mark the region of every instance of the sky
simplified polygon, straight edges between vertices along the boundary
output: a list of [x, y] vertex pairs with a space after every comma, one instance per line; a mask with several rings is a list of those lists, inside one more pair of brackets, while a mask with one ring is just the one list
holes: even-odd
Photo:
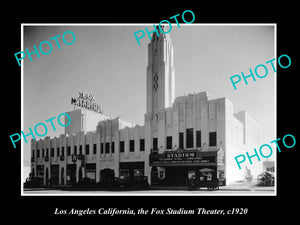
[[[29, 52], [34, 52], [34, 44], [37, 48], [42, 41], [49, 41], [52, 45], [52, 52], [47, 55], [40, 54], [39, 59], [36, 53], [32, 55], [32, 62], [27, 55], [23, 62], [23, 130], [25, 134], [29, 133], [29, 126], [33, 129], [36, 124], [63, 113], [75, 109], [71, 102], [71, 97], [78, 97], [78, 92], [85, 91], [94, 95], [97, 103], [101, 105], [105, 115], [112, 117], [120, 116], [122, 120], [142, 125], [144, 124], [144, 115], [146, 111], [146, 73], [149, 39], [147, 35], [137, 43], [133, 32], [141, 30], [145, 31], [145, 26], [150, 30], [154, 29], [151, 24], [117, 25], [103, 24], [99, 26], [92, 25], [80, 26], [52, 26], [24, 25], [24, 38], [23, 49], [28, 48]], [[233, 103], [235, 113], [245, 109], [262, 127], [264, 144], [275, 139], [275, 108], [275, 87], [276, 75], [269, 64], [269, 74], [264, 78], [256, 78], [255, 82], [249, 77], [247, 86], [243, 81], [237, 84], [237, 90], [233, 88], [230, 77], [243, 71], [245, 75], [250, 74], [249, 69], [254, 70], [257, 65], [262, 64], [266, 65], [266, 61], [275, 58], [275, 30], [273, 25], [231, 25], [193, 24], [187, 25], [181, 24], [179, 29], [176, 24], [172, 24], [170, 34], [174, 49], [175, 83], [175, 96], [206, 91], [210, 99], [226, 97]], [[30, 142], [31, 138], [29, 135], [27, 145], [23, 140], [24, 158], [24, 166], [30, 166]], [[48, 122], [48, 136], [55, 137], [63, 133], [63, 129], [56, 120], [52, 120], [57, 130], [53, 131]], [[76, 38], [74, 44], [66, 45], [61, 38], [66, 31], [72, 31]], [[66, 42], [72, 42], [73, 36], [68, 32], [65, 36]], [[46, 43], [41, 47], [45, 53], [50, 50]], [[61, 49], [57, 45], [51, 38], [57, 36]], [[43, 129], [40, 125], [39, 133], [43, 133]]]

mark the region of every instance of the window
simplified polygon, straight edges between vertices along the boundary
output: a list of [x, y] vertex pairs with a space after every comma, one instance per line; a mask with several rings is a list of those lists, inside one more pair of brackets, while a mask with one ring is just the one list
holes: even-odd
[[183, 149], [184, 147], [184, 133], [182, 132], [180, 133], [179, 134], [179, 148]]
[[224, 171], [219, 171], [219, 179], [224, 179], [225, 178], [224, 173]]
[[133, 172], [133, 176], [136, 177], [140, 177], [144, 176], [144, 170], [142, 169], [134, 169]]
[[88, 143], [85, 147], [85, 154], [88, 155], [89, 155], [89, 147]]
[[109, 147], [110, 149], [110, 143], [108, 142], [109, 143], [105, 143], [105, 153], [109, 153], [110, 151]]
[[167, 149], [172, 149], [172, 136], [168, 136], [166, 137]]
[[129, 145], [129, 150], [130, 152], [134, 152], [134, 140], [130, 140]]
[[210, 132], [209, 135], [209, 146], [216, 146], [216, 141], [217, 143], [216, 136], [216, 132]]
[[47, 147], [46, 152], [46, 157], [49, 157], [49, 149]]
[[153, 150], [158, 150], [158, 138], [153, 138]]
[[51, 157], [54, 157], [54, 148], [51, 148]]
[[201, 147], [201, 131], [196, 131], [196, 147]]
[[145, 151], [145, 139], [140, 139], [140, 151]]
[[37, 149], [37, 158], [41, 157], [40, 156], [40, 151], [41, 150]]
[[101, 143], [101, 154], [105, 153], [104, 152], [104, 145], [105, 144]]
[[74, 146], [74, 155], [77, 155], [77, 146]]
[[62, 147], [62, 151], [61, 152], [62, 154], [60, 155], [64, 156], [64, 147]]
[[114, 153], [114, 142], [112, 142], [111, 145], [111, 152]]
[[120, 141], [120, 152], [124, 152], [125, 150], [125, 142], [124, 141]]
[[186, 129], [186, 148], [193, 148], [193, 128], [188, 128], [190, 129]]
[[120, 169], [119, 172], [119, 179], [122, 180], [128, 180], [130, 176], [129, 169]]
[[42, 149], [42, 159], [44, 156], [44, 149]]
[[93, 144], [93, 154], [97, 154], [97, 144]]
[[70, 156], [71, 154], [71, 147], [69, 146], [67, 146], [67, 156]]
[[61, 155], [60, 154], [60, 148], [57, 148], [57, 156]]
[[163, 171], [159, 171], [159, 178], [162, 179], [164, 178], [164, 172]]
[[35, 158], [35, 150], [32, 150], [32, 158]]

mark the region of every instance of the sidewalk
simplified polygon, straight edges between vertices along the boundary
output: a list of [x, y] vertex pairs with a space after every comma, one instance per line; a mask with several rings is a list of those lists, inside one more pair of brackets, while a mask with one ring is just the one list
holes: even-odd
[[[128, 191], [143, 190], [152, 191], [150, 190], [161, 191], [167, 190], [174, 191], [188, 191], [187, 186], [151, 186], [147, 189], [107, 189], [96, 187], [82, 188], [67, 186], [62, 187], [58, 186], [54, 186], [56, 187], [48, 187], [28, 188], [24, 188], [24, 191], [42, 191], [51, 190], [70, 191], [74, 192], [79, 191], [107, 191], [116, 192], [120, 191], [124, 192]], [[225, 186], [221, 186], [220, 185], [219, 190], [215, 190], [212, 192], [225, 191], [246, 191], [244, 192], [251, 191], [260, 191], [275, 192], [275, 187], [273, 186], [257, 186], [257, 184], [255, 180], [249, 183], [244, 181], [236, 182], [231, 183]], [[208, 191], [206, 187], [202, 187], [201, 189], [197, 189], [197, 190], [202, 191]]]
[[275, 186], [257, 186], [257, 184], [255, 180], [251, 181], [253, 182], [249, 182], [243, 181], [231, 183], [225, 186], [220, 186], [219, 190], [224, 190], [229, 191], [233, 190], [248, 191], [275, 191]]
[[[220, 185], [219, 190], [224, 191], [275, 191], [275, 187], [273, 186], [257, 186], [255, 181], [249, 183], [242, 181], [241, 182], [237, 182], [231, 183], [225, 186], [221, 186]], [[151, 186], [150, 185], [149, 190], [187, 190], [187, 187], [185, 186]], [[199, 190], [206, 190], [208, 189], [203, 187]]]

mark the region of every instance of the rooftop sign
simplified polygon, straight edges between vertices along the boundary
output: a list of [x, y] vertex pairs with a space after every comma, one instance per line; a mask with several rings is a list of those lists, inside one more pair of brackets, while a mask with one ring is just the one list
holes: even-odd
[[72, 97], [71, 100], [71, 104], [72, 104], [81, 108], [87, 109], [93, 111], [94, 111], [101, 114], [103, 113], [101, 106], [99, 104], [95, 103], [95, 96], [86, 92], [82, 92], [84, 91], [80, 92], [79, 93], [79, 97], [76, 98]]

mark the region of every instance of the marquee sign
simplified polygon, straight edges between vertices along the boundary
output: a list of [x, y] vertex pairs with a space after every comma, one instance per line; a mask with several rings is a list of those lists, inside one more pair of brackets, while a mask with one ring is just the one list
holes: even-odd
[[72, 104], [81, 108], [84, 108], [89, 110], [94, 111], [101, 114], [103, 113], [101, 106], [99, 104], [95, 103], [95, 96], [86, 92], [79, 92], [79, 97], [76, 98], [72, 97], [71, 100], [71, 104]]
[[160, 154], [154, 153], [149, 155], [149, 162], [150, 166], [191, 166], [212, 165], [217, 165], [217, 151], [209, 151], [201, 152], [198, 150], [189, 150], [177, 149], [179, 150], [171, 151], [165, 151], [164, 153]]

